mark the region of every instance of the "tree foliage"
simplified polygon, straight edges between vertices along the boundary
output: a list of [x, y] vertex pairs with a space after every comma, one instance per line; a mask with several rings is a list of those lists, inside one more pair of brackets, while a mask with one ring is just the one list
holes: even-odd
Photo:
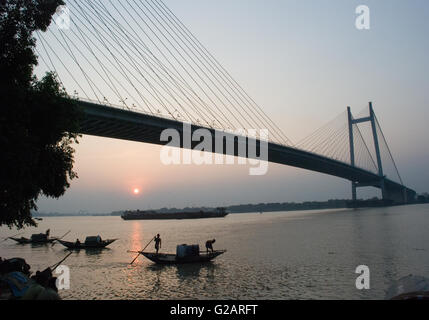
[[16, 226], [20, 228], [35, 225], [31, 215], [31, 210], [37, 210], [36, 201], [42, 195], [55, 198], [62, 196], [70, 186], [70, 181], [78, 176], [73, 170], [74, 158], [73, 143], [77, 143], [79, 124], [81, 113], [75, 104], [71, 101], [53, 73], [48, 73], [40, 80], [33, 75], [34, 68], [37, 64], [37, 57], [34, 52], [36, 42], [33, 36], [34, 31], [46, 31], [58, 6], [65, 4], [60, 0], [0, 0], [0, 225]]

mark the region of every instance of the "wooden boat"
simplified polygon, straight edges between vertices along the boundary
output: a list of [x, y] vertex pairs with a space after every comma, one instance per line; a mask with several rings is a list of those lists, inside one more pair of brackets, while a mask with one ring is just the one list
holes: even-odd
[[22, 237], [20, 238], [11, 237], [9, 238], [19, 243], [20, 244], [47, 244], [52, 243], [57, 240], [59, 239], [57, 238], [51, 238], [41, 239], [43, 238], [37, 239], [32, 238], [30, 239]]
[[77, 250], [84, 249], [98, 249], [105, 248], [109, 245], [117, 240], [118, 239], [110, 239], [106, 240], [103, 240], [99, 242], [88, 242], [80, 243], [58, 240], [60, 243], [69, 249], [73, 249]]
[[221, 255], [227, 251], [225, 250], [217, 250], [212, 252], [206, 253], [207, 252], [202, 252], [198, 255], [191, 256], [187, 256], [180, 259], [176, 254], [165, 254], [159, 253], [139, 252], [148, 259], [158, 264], [175, 264], [198, 263], [203, 263], [211, 261], [217, 257]]

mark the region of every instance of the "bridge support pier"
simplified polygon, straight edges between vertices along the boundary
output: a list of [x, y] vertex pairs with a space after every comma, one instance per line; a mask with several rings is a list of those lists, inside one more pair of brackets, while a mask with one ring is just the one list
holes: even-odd
[[403, 204], [412, 203], [416, 197], [416, 193], [414, 191], [410, 190], [405, 187], [401, 188], [403, 189], [392, 189], [386, 188], [385, 193], [386, 191], [386, 196], [385, 194], [386, 199], [393, 201], [393, 203], [398, 204]]
[[353, 201], [357, 201], [357, 187], [355, 182], [352, 182], [352, 199]]
[[[379, 181], [369, 185], [364, 186], [374, 186], [380, 188], [382, 192], [382, 200], [392, 200], [396, 202], [400, 199], [397, 194], [387, 192], [385, 184], [385, 178], [382, 164], [381, 155], [377, 130], [375, 114], [373, 108], [372, 102], [369, 102], [369, 116], [364, 118], [356, 119], [353, 118], [350, 107], [347, 107], [348, 116], [349, 134], [350, 156], [350, 160], [351, 166], [355, 166], [354, 134], [354, 126], [360, 123], [369, 122], [370, 121], [373, 135], [373, 139], [377, 161]], [[352, 181], [352, 197], [353, 201], [357, 201], [357, 187], [363, 187], [364, 185]], [[405, 202], [406, 201], [403, 196], [401, 202]]]
[[[348, 108], [347, 106], [348, 115], [349, 135], [350, 156], [350, 161], [352, 166], [355, 166], [355, 161], [354, 142], [353, 121], [353, 119], [350, 106]], [[352, 184], [352, 200], [355, 201], [357, 200], [357, 189], [356, 182], [352, 180], [351, 186]]]

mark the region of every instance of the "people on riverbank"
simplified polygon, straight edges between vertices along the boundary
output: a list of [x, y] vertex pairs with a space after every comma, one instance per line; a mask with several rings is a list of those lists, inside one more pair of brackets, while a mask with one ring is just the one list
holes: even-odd
[[30, 265], [22, 258], [15, 258], [11, 259], [0, 259], [0, 300], [60, 300], [60, 296], [58, 294], [58, 290], [56, 286], [56, 277], [53, 277], [52, 270], [48, 268], [41, 272], [37, 271], [35, 275], [31, 277]]

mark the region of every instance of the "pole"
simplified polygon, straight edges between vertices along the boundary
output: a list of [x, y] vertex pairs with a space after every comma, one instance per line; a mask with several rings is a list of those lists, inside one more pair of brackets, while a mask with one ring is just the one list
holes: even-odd
[[12, 236], [4, 238], [2, 242], [3, 242], [13, 237], [15, 237], [22, 234], [22, 232], [15, 235], [12, 235]]
[[71, 231], [70, 229], [68, 232], [61, 237], [56, 239], [56, 240], [54, 240], [51, 246], [52, 247], [55, 245], [57, 240], [60, 240], [70, 233]]
[[140, 251], [139, 252], [138, 254], [130, 264], [131, 266], [140, 255], [141, 253], [142, 252], [151, 244], [155, 237], [152, 237], [152, 238], [148, 244]]
[[71, 252], [64, 258], [59, 262], [50, 267], [51, 270], [53, 271], [63, 262], [73, 253], [73, 251]]

